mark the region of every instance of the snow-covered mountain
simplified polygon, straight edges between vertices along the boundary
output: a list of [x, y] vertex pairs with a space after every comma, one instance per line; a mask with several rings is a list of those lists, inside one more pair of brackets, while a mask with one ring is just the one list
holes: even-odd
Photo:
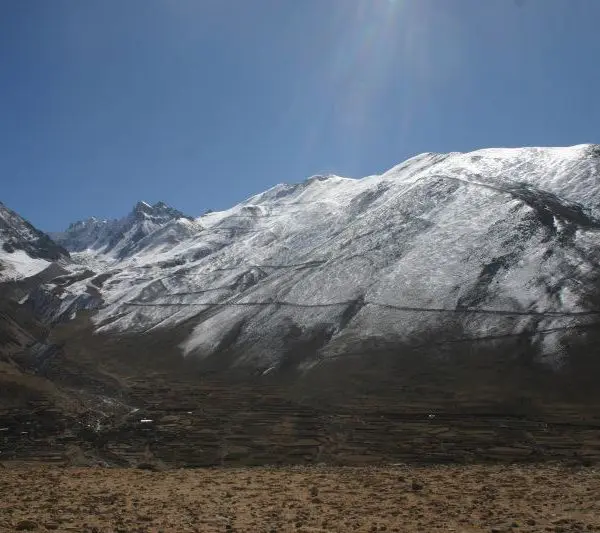
[[162, 204], [139, 204], [127, 218], [114, 222], [89, 221], [75, 224], [56, 239], [70, 250], [96, 254], [95, 272], [62, 288], [56, 313], [72, 316], [81, 300], [89, 309], [91, 292], [95, 295], [94, 329], [109, 334], [156, 333], [185, 323], [187, 328], [178, 341], [184, 354], [204, 358], [227, 352], [235, 363], [270, 370], [301, 354], [301, 367], [358, 352], [362, 346], [415, 344], [425, 338], [448, 342], [521, 336], [549, 361], [560, 363], [565, 335], [585, 329], [599, 309], [600, 215], [600, 146], [582, 145], [567, 148], [486, 149], [470, 153], [421, 154], [382, 174], [357, 180], [333, 176], [315, 176], [298, 185], [278, 185], [230, 209], [191, 220]]
[[160, 252], [197, 233], [201, 228], [188, 216], [162, 202], [150, 205], [142, 201], [137, 203], [131, 212], [124, 218], [116, 220], [101, 220], [93, 217], [89, 219], [72, 223], [65, 232], [52, 234], [53, 239], [72, 252], [86, 252], [93, 255], [101, 255], [117, 260], [122, 260], [149, 248], [154, 252]]
[[23, 218], [0, 202], [0, 281], [20, 279], [34, 275], [45, 269], [53, 262], [65, 263], [69, 258], [69, 253], [62, 247], [53, 242], [51, 238], [37, 229]]

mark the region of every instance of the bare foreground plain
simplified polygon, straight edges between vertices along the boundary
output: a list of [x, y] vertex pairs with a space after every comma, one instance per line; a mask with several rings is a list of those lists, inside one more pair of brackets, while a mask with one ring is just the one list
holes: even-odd
[[458, 466], [319, 467], [182, 469], [162, 471], [102, 468], [66, 468], [5, 463], [5, 467], [0, 466], [0, 531], [155, 532], [338, 532], [360, 531], [433, 532], [439, 531], [474, 532], [600, 531], [600, 471], [594, 467], [572, 467], [551, 465], [507, 466], [474, 465]]

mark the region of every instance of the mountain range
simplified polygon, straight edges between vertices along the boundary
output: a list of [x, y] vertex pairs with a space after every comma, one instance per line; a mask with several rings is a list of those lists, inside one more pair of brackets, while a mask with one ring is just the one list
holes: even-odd
[[[57, 243], [72, 253], [71, 282], [61, 284], [60, 302], [53, 308], [54, 320], [63, 320], [64, 309], [89, 308], [90, 289], [96, 297], [93, 325], [100, 332], [147, 332], [195, 320], [194, 331], [180, 342], [183, 353], [206, 358], [227, 347], [239, 351], [241, 361], [267, 369], [280, 363], [290, 344], [315, 344], [308, 365], [324, 358], [343, 356], [363, 342], [406, 342], [433, 328], [450, 328], [468, 338], [542, 331], [537, 339], [545, 356], [559, 364], [563, 332], [585, 324], [593, 313], [600, 224], [599, 159], [594, 145], [559, 149], [485, 150], [469, 154], [422, 154], [381, 175], [355, 180], [332, 176], [315, 176], [297, 185], [278, 185], [228, 210], [193, 219], [161, 202], [151, 206], [142, 201], [122, 220], [107, 221], [94, 218], [72, 224], [64, 233], [52, 235]], [[57, 292], [52, 282], [41, 289], [45, 294]]]
[[435, 411], [454, 404], [472, 409], [543, 410], [541, 405], [595, 404], [597, 316], [600, 312], [600, 147], [596, 144], [560, 148], [487, 149], [469, 153], [421, 154], [379, 175], [350, 179], [332, 175], [316, 175], [299, 184], [280, 184], [225, 211], [191, 217], [161, 202], [151, 205], [140, 201], [127, 216], [118, 220], [89, 219], [71, 224], [65, 231], [46, 236], [0, 203], [1, 274], [8, 300], [50, 332], [45, 339], [23, 340], [15, 352], [37, 350], [35, 358], [48, 362], [47, 350], [77, 365], [105, 366], [101, 375], [132, 375], [141, 366], [168, 373], [176, 367], [232, 382], [233, 378], [286, 386], [291, 398], [349, 406], [368, 393], [378, 407], [415, 402]]

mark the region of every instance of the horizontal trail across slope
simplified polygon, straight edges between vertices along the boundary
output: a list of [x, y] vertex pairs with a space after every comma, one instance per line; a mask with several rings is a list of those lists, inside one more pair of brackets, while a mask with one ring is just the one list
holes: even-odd
[[[600, 310], [570, 312], [564, 311], [526, 311], [479, 309], [454, 309], [402, 306], [372, 301], [365, 301], [364, 306], [370, 305], [399, 311], [441, 313], [460, 314], [481, 314], [511, 316], [567, 317], [591, 316], [600, 314]], [[124, 302], [122, 305], [142, 307], [179, 307], [196, 306], [219, 307], [246, 306], [256, 306], [263, 307], [272, 305], [305, 308], [314, 308], [344, 306], [354, 304], [355, 300], [314, 304], [306, 304], [295, 302], [270, 300], [261, 302], [208, 302], [186, 303], [154, 303]], [[162, 297], [180, 295], [185, 293], [176, 293], [164, 295]]]

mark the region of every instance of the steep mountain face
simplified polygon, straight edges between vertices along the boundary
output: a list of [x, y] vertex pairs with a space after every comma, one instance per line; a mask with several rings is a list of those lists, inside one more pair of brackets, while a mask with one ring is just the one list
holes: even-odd
[[69, 253], [62, 246], [58, 245], [46, 234], [38, 230], [23, 218], [0, 202], [0, 281], [21, 279], [35, 274], [45, 269], [53, 262], [65, 263], [69, 258]]
[[[151, 205], [144, 202], [138, 202], [129, 215], [121, 219], [115, 220], [101, 220], [93, 218], [71, 224], [65, 232], [52, 234], [53, 238], [72, 252], [86, 252], [96, 255], [100, 254], [118, 260], [122, 260], [142, 251], [149, 247], [154, 251], [161, 251], [191, 236], [201, 228], [189, 217], [162, 202]], [[153, 235], [153, 239], [148, 239], [149, 235]]]
[[89, 249], [123, 261], [108, 265], [98, 277], [72, 283], [61, 297], [73, 309], [90, 288], [100, 293], [102, 302], [92, 320], [97, 331], [110, 334], [151, 333], [185, 324], [194, 326], [178, 341], [184, 355], [207, 360], [227, 352], [230, 363], [270, 371], [291, 365], [306, 369], [325, 361], [360, 353], [364, 346], [414, 346], [435, 333], [444, 342], [523, 337], [533, 351], [559, 367], [564, 355], [564, 337], [590, 326], [599, 310], [597, 265], [600, 259], [600, 149], [593, 144], [564, 148], [490, 149], [464, 154], [422, 154], [380, 175], [357, 180], [331, 176], [315, 176], [298, 185], [279, 185], [226, 211], [208, 214], [195, 221], [178, 218], [156, 229], [156, 210], [174, 216], [162, 206], [141, 204], [123, 221], [101, 225], [96, 222], [72, 226], [61, 241], [72, 250]]

